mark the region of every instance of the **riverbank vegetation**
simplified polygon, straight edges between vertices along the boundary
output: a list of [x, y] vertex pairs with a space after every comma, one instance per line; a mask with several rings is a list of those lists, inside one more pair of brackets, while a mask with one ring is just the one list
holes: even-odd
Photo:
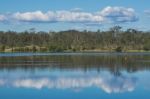
[[86, 51], [97, 51], [101, 52], [105, 51], [110, 52], [116, 51], [117, 52], [126, 52], [130, 51], [132, 52], [136, 51], [137, 52], [150, 51], [150, 32], [145, 32], [132, 29], [123, 30], [120, 26], [116, 26], [106, 31], [101, 31], [99, 30], [95, 32], [91, 31], [82, 31], [72, 30], [56, 32], [45, 32], [39, 31], [41, 32], [35, 32], [34, 28], [29, 31], [20, 32], [10, 31], [0, 31], [0, 52], [67, 52]]

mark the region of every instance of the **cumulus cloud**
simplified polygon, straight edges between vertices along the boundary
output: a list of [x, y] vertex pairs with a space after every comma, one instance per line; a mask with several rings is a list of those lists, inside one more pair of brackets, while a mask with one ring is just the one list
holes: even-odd
[[144, 12], [149, 18], [150, 16], [150, 10], [145, 10]]
[[94, 12], [87, 12], [83, 11], [79, 8], [77, 8], [70, 10], [52, 11], [44, 12], [40, 11], [28, 12], [17, 12], [12, 14], [8, 16], [9, 15], [2, 15], [0, 16], [0, 20], [5, 20], [3, 19], [7, 16], [8, 21], [9, 20], [13, 20], [21, 22], [40, 22], [47, 23], [58, 22], [75, 23], [82, 23], [91, 25], [94, 24], [100, 24], [105, 23], [109, 21], [114, 22], [133, 22], [138, 20], [138, 19], [133, 8], [117, 7], [106, 7], [100, 11]]
[[4, 21], [6, 18], [4, 15], [0, 15], [0, 21]]
[[80, 8], [74, 8], [70, 10], [74, 12], [80, 12], [84, 10]]
[[118, 7], [113, 7], [109, 6], [105, 8], [99, 13], [104, 17], [105, 17], [111, 21], [114, 22], [133, 22], [138, 20], [138, 19], [133, 8]]
[[52, 20], [53, 14], [54, 13], [47, 12], [49, 13], [44, 13], [40, 11], [37, 11], [33, 12], [28, 12], [22, 13], [18, 12], [14, 14], [13, 13], [13, 18], [20, 21], [42, 21], [40, 22], [45, 21], [50, 21], [51, 18]]
[[94, 22], [99, 23], [103, 21], [104, 20], [102, 16], [100, 16], [90, 13], [85, 12], [71, 11], [60, 11], [52, 12], [54, 11], [49, 11], [45, 13], [40, 11], [34, 11], [36, 12], [31, 12], [19, 13], [19, 12], [14, 14], [13, 17], [15, 19], [19, 21], [35, 22], [70, 22], [83, 23], [87, 23]]
[[146, 14], [150, 14], [150, 10], [145, 10], [144, 13]]

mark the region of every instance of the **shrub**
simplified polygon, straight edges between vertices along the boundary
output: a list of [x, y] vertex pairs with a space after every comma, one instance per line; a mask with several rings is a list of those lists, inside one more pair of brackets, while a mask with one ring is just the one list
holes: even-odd
[[0, 48], [0, 51], [3, 52], [5, 51], [5, 46], [3, 44]]
[[122, 52], [122, 47], [118, 47], [114, 50], [117, 52]]

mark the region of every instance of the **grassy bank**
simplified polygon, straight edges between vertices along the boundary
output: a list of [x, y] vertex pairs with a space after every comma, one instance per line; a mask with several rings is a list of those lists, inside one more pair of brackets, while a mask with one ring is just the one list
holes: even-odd
[[132, 50], [128, 49], [130, 50], [126, 49], [119, 48], [105, 49], [94, 49], [86, 50], [88, 49], [83, 50], [75, 49], [69, 49], [55, 48], [42, 47], [38, 46], [26, 46], [24, 47], [17, 47], [9, 48], [11, 47], [7, 48], [7, 46], [5, 49], [0, 51], [1, 52], [7, 52], [5, 53], [10, 52], [150, 52], [150, 50]]

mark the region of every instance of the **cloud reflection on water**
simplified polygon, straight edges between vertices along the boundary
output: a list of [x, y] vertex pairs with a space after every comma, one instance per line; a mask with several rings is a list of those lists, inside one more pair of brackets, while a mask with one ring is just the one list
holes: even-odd
[[[116, 76], [110, 74], [104, 75], [99, 74], [91, 76], [87, 75], [66, 76], [62, 75], [50, 77], [48, 76], [30, 77], [24, 77], [23, 75], [15, 77], [16, 78], [9, 77], [11, 78], [5, 78], [1, 77], [0, 80], [0, 86], [8, 86], [18, 88], [28, 88], [41, 89], [45, 88], [52, 89], [52, 88], [59, 89], [81, 89], [95, 87], [99, 88], [103, 90], [107, 93], [117, 93], [126, 92], [130, 92], [134, 90], [137, 82], [137, 78], [133, 77], [129, 77], [124, 75]], [[37, 74], [36, 76], [38, 76]]]

